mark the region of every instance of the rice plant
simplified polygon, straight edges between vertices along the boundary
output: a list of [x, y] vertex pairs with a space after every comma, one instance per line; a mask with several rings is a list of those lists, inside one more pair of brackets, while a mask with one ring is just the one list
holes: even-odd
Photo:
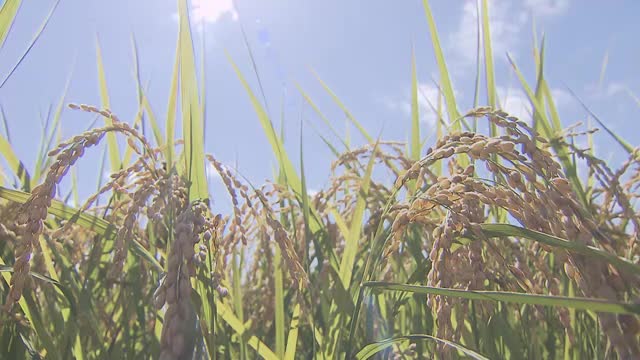
[[[343, 139], [344, 151], [327, 140], [335, 156], [329, 185], [312, 194], [307, 190], [304, 162], [294, 164], [264, 107], [231, 57], [229, 62], [245, 89], [278, 163], [277, 174], [266, 184], [252, 184], [231, 166], [204, 152], [203, 113], [186, 1], [179, 0], [180, 32], [164, 134], [141, 88], [138, 116], [130, 121], [119, 118], [110, 106], [100, 59], [101, 106], [69, 103], [68, 108], [101, 118], [105, 123], [50, 146], [53, 135], [42, 141], [42, 160], [29, 178], [7, 141], [1, 137], [0, 150], [20, 184], [0, 186], [0, 293], [4, 299], [0, 331], [0, 354], [7, 359], [370, 359], [470, 358], [479, 359], [639, 359], [640, 272], [638, 238], [640, 223], [636, 201], [640, 182], [640, 152], [601, 124], [626, 152], [628, 160], [616, 167], [600, 159], [591, 149], [577, 147], [575, 139], [605, 136], [590, 128], [563, 128], [543, 73], [544, 41], [535, 49], [537, 77], [530, 85], [512, 59], [513, 69], [535, 110], [531, 119], [517, 119], [499, 108], [497, 103], [488, 17], [480, 17], [485, 67], [487, 105], [460, 112], [428, 1], [423, 4], [440, 73], [441, 102], [435, 142], [424, 144], [420, 134], [416, 61], [408, 72], [412, 85], [412, 132], [408, 143], [373, 138], [322, 80], [322, 86], [369, 143], [355, 148]], [[56, 196], [76, 163], [105, 141], [113, 174], [85, 202], [74, 209]], [[211, 165], [219, 175], [227, 192], [208, 194], [205, 167]], [[224, 196], [233, 203], [228, 214], [215, 213], [209, 201]], [[145, 113], [153, 132], [151, 139], [136, 129]], [[118, 153], [118, 137], [127, 140], [125, 154]], [[320, 114], [312, 99], [300, 88], [305, 101]], [[177, 123], [182, 125], [182, 139], [175, 138]], [[578, 176], [578, 167], [587, 169], [585, 177]], [[487, 0], [479, 3], [487, 14]]]

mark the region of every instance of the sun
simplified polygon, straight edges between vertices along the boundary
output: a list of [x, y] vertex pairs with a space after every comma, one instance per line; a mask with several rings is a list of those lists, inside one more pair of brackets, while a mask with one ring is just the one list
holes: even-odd
[[239, 19], [239, 15], [234, 5], [233, 0], [191, 0], [192, 16], [192, 21], [199, 23], [200, 22], [204, 22], [211, 23], [216, 22], [225, 15], [229, 15], [235, 21]]

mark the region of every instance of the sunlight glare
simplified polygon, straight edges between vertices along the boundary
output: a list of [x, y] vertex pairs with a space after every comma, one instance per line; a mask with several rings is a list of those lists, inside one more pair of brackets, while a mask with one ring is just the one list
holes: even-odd
[[204, 22], [211, 23], [216, 22], [225, 15], [230, 15], [233, 21], [237, 21], [239, 17], [238, 13], [233, 3], [233, 0], [191, 0], [192, 10], [192, 20], [197, 23]]

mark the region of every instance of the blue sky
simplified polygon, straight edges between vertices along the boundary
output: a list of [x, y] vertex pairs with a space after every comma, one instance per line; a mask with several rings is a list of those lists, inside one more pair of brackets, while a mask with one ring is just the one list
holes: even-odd
[[[332, 155], [309, 124], [313, 123], [324, 136], [333, 137], [296, 90], [295, 83], [300, 85], [341, 132], [347, 128], [345, 116], [324, 91], [310, 69], [314, 69], [374, 136], [381, 131], [385, 140], [406, 140], [409, 132], [409, 101], [411, 49], [414, 45], [422, 94], [433, 100], [437, 93], [431, 79], [438, 76], [421, 1], [320, 1], [192, 0], [192, 21], [195, 28], [197, 52], [204, 34], [207, 91], [206, 148], [225, 164], [238, 164], [240, 171], [258, 185], [271, 177], [275, 160], [247, 96], [223, 52], [228, 51], [257, 92], [258, 87], [242, 37], [243, 26], [253, 50], [271, 114], [278, 124], [283, 113], [287, 146], [297, 164], [298, 160], [300, 124], [304, 122], [305, 167], [310, 188], [319, 188], [327, 183]], [[46, 31], [12, 78], [0, 90], [0, 100], [10, 128], [12, 145], [29, 168], [33, 168], [43, 117], [59, 100], [70, 77], [67, 102], [100, 104], [96, 64], [96, 36], [101, 41], [112, 108], [121, 119], [131, 121], [137, 110], [136, 87], [133, 72], [132, 33], [137, 41], [142, 83], [149, 84], [147, 92], [159, 120], [165, 117], [177, 36], [176, 0], [82, 1], [62, 0]], [[606, 124], [636, 146], [640, 141], [639, 106], [626, 91], [640, 95], [640, 47], [638, 43], [640, 3], [634, 0], [610, 2], [562, 0], [489, 1], [499, 94], [506, 110], [527, 119], [527, 100], [506, 60], [505, 52], [512, 54], [530, 82], [534, 80], [532, 50], [533, 18], [538, 32], [547, 34], [546, 75], [555, 97], [565, 126], [587, 120], [587, 115], [566, 89], [575, 91]], [[475, 74], [476, 2], [433, 0], [431, 4], [463, 112], [472, 106]], [[10, 34], [0, 54], [0, 74], [6, 74], [24, 49], [55, 1], [24, 1]], [[94, 191], [102, 148], [92, 150], [78, 166], [82, 197]], [[65, 110], [62, 120], [64, 138], [85, 130], [92, 120], [91, 115]], [[604, 157], [620, 161], [620, 149], [600, 132], [596, 149]], [[422, 134], [433, 132], [434, 117], [422, 100]], [[355, 144], [364, 143], [353, 128], [348, 129]], [[604, 56], [608, 58], [604, 81], [599, 81]], [[214, 196], [214, 201], [227, 202]]]

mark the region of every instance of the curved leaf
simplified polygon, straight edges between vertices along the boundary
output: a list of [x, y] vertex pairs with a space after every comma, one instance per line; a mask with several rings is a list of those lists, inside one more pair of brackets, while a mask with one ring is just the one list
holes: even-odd
[[487, 360], [489, 359], [457, 343], [442, 339], [433, 336], [421, 334], [414, 334], [410, 335], [395, 337], [372, 343], [367, 345], [356, 354], [355, 359], [362, 360], [368, 359], [379, 352], [384, 350], [395, 344], [401, 343], [406, 341], [429, 340], [445, 344], [454, 348], [471, 358], [479, 360]]
[[640, 266], [606, 251], [590, 246], [567, 240], [551, 235], [508, 224], [481, 224], [482, 232], [489, 237], [518, 237], [530, 239], [550, 246], [562, 248], [570, 251], [579, 253], [584, 255], [596, 257], [633, 274], [640, 275]]
[[546, 306], [563, 307], [600, 312], [623, 314], [640, 314], [640, 304], [613, 302], [597, 299], [557, 296], [494, 291], [485, 291], [463, 290], [414, 285], [409, 285], [378, 281], [371, 281], [363, 284], [363, 287], [369, 287], [377, 291], [393, 291], [410, 292], [416, 294], [426, 294], [457, 297], [472, 300], [480, 300]]

